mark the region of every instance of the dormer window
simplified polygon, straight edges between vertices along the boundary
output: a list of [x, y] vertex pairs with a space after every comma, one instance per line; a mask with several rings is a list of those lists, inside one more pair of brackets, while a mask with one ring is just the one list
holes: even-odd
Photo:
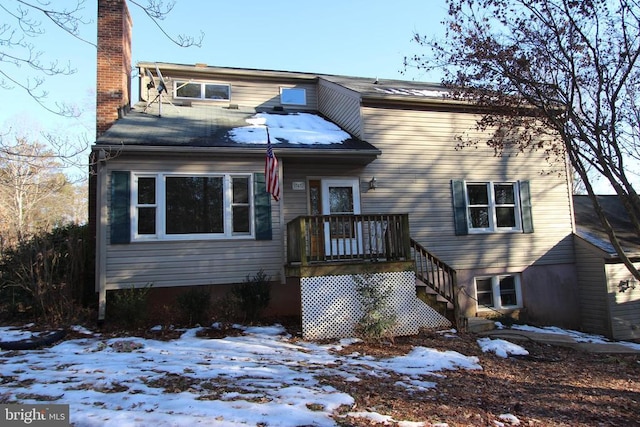
[[175, 80], [174, 83], [174, 97], [178, 99], [194, 99], [220, 101], [230, 101], [230, 85], [226, 84], [202, 82], [192, 82]]
[[306, 100], [306, 89], [296, 88], [280, 88], [280, 101], [282, 105], [298, 105], [302, 106], [307, 105]]

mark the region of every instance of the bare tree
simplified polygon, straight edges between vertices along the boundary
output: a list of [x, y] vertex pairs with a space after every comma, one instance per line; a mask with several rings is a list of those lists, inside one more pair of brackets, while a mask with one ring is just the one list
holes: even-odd
[[80, 205], [84, 209], [86, 201], [83, 197], [78, 198], [74, 187], [60, 170], [60, 164], [51, 155], [49, 150], [39, 143], [32, 143], [24, 139], [17, 138], [10, 148], [12, 154], [0, 157], [0, 234], [5, 245], [11, 245], [21, 241], [40, 231], [50, 231], [52, 227], [83, 220], [76, 215]]
[[[70, 63], [61, 64], [56, 58], [46, 58], [46, 53], [39, 49], [37, 43], [39, 38], [53, 36], [47, 31], [59, 31], [67, 34], [81, 42], [95, 47], [95, 43], [83, 36], [82, 29], [92, 24], [93, 20], [84, 16], [86, 0], [73, 0], [64, 2], [40, 0], [4, 0], [0, 6], [0, 71], [0, 87], [7, 89], [19, 89], [24, 91], [46, 110], [64, 116], [77, 116], [77, 109], [72, 105], [60, 102], [51, 105], [47, 100], [48, 93], [45, 87], [46, 77], [75, 74], [76, 70]], [[147, 0], [145, 4], [135, 0], [128, 0], [129, 4], [139, 7], [156, 25], [169, 40], [179, 46], [200, 46], [203, 36], [202, 32], [198, 38], [186, 35], [170, 36], [159, 23], [168, 16], [175, 5], [175, 1]], [[25, 73], [25, 69], [31, 72]]]
[[[499, 153], [509, 144], [516, 144], [521, 152], [530, 149], [546, 149], [550, 156], [569, 159], [572, 168], [581, 180], [616, 252], [632, 274], [640, 281], [640, 273], [627, 256], [595, 195], [591, 170], [604, 178], [620, 198], [638, 235], [640, 236], [640, 200], [632, 184], [634, 163], [639, 159], [640, 125], [640, 5], [637, 0], [447, 0], [449, 11], [445, 21], [446, 33], [443, 41], [433, 40], [415, 33], [415, 41], [430, 49], [428, 53], [405, 58], [405, 66], [426, 69], [443, 67], [445, 84], [451, 87], [454, 95], [486, 107], [477, 125], [480, 130], [498, 130], [488, 142]], [[517, 134], [504, 129], [518, 130]]]

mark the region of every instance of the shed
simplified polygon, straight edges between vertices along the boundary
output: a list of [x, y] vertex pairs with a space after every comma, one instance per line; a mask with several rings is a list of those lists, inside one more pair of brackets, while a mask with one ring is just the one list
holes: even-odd
[[[574, 205], [576, 228], [575, 247], [582, 329], [588, 332], [599, 334], [615, 340], [640, 340], [640, 285], [624, 265], [611, 244], [595, 212], [591, 201], [588, 196], [574, 195]], [[640, 237], [635, 232], [618, 196], [612, 195], [597, 196], [624, 248], [637, 268], [640, 268]]]

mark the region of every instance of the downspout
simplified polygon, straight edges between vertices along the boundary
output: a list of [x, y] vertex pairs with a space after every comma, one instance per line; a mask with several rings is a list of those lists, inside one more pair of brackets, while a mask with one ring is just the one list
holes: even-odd
[[96, 201], [96, 222], [97, 226], [96, 241], [96, 290], [98, 293], [98, 323], [104, 321], [106, 313], [106, 272], [107, 256], [106, 252], [107, 240], [107, 217], [108, 213], [107, 208], [107, 178], [106, 155], [105, 151], [101, 149], [98, 154], [97, 166]]
[[287, 261], [287, 256], [286, 239], [285, 235], [286, 231], [286, 226], [284, 222], [285, 218], [284, 209], [284, 205], [285, 191], [283, 177], [283, 164], [282, 159], [279, 159], [279, 165], [278, 170], [281, 193], [279, 202], [279, 228], [281, 231], [281, 239], [282, 259], [280, 273], [281, 280], [281, 284], [286, 284], [285, 265]]

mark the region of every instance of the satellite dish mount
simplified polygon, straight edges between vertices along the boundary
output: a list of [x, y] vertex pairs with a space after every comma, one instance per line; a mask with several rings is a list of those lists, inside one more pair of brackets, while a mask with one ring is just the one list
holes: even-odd
[[[146, 112], [150, 105], [157, 101], [158, 103], [158, 116], [161, 117], [162, 115], [162, 95], [167, 92], [167, 86], [166, 82], [163, 77], [157, 64], [156, 65], [156, 70], [158, 82], [156, 83], [153, 75], [149, 69], [145, 69], [145, 72], [149, 79], [149, 83], [147, 85], [147, 89], [148, 91], [156, 87], [157, 93], [156, 97], [152, 100], [147, 102], [144, 112]], [[175, 106], [168, 97], [166, 101], [175, 108]]]

